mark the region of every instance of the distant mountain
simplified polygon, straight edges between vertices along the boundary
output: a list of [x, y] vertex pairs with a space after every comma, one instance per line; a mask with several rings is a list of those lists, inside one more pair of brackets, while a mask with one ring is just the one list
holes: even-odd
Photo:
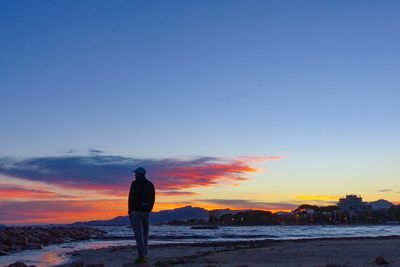
[[[178, 208], [171, 210], [164, 210], [157, 212], [152, 212], [150, 218], [151, 224], [164, 224], [170, 221], [176, 220], [185, 221], [191, 219], [195, 219], [199, 220], [202, 219], [207, 221], [209, 216], [208, 211], [202, 208], [195, 207], [189, 206], [185, 206], [187, 207]], [[73, 226], [123, 226], [130, 225], [130, 221], [128, 216], [119, 216], [115, 218], [110, 220], [99, 220], [84, 222], [76, 222], [69, 225]]]
[[119, 216], [109, 220], [99, 220], [84, 222], [76, 222], [69, 225], [71, 226], [121, 226], [130, 225], [129, 217], [127, 216]]
[[6, 225], [2, 224], [0, 224], [0, 228], [6, 227]]
[[209, 215], [208, 211], [205, 209], [197, 207], [187, 206], [185, 207], [179, 208], [171, 210], [165, 210], [153, 213], [152, 212], [151, 219], [151, 223], [154, 224], [163, 224], [173, 220], [177, 220], [184, 221], [191, 219], [195, 219], [199, 220], [202, 219], [206, 221], [208, 221]]
[[210, 210], [209, 212], [210, 216], [213, 216], [215, 218], [219, 218], [224, 215], [229, 214], [235, 215], [236, 214], [240, 212], [249, 211], [249, 209], [243, 210], [232, 210], [228, 208], [226, 209], [220, 209]]
[[368, 205], [370, 205], [373, 211], [374, 210], [387, 210], [391, 208], [394, 204], [388, 201], [383, 199], [379, 199], [379, 200], [371, 202], [368, 202]]

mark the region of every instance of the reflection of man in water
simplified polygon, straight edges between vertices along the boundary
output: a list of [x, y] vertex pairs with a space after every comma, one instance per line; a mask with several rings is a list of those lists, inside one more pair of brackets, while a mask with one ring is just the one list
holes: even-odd
[[134, 263], [146, 263], [146, 258], [148, 250], [149, 219], [149, 215], [153, 208], [155, 200], [155, 191], [153, 183], [147, 179], [145, 175], [146, 171], [144, 167], [139, 167], [134, 171], [136, 180], [132, 181], [129, 194], [128, 207], [128, 211], [130, 220], [135, 236], [138, 254], [138, 256]]

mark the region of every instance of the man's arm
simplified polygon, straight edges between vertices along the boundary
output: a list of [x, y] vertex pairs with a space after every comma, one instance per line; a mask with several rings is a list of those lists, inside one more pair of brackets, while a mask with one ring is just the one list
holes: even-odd
[[132, 210], [133, 208], [133, 198], [135, 193], [134, 190], [135, 192], [135, 187], [133, 182], [132, 181], [130, 188], [128, 202], [128, 212], [129, 214]]
[[152, 196], [151, 201], [151, 208], [152, 210], [155, 202], [155, 189], [153, 184], [152, 183], [152, 187], [151, 198]]

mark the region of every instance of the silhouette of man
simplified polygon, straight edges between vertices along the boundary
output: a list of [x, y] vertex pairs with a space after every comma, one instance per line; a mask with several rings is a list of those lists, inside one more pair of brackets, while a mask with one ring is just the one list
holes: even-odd
[[134, 171], [136, 180], [132, 181], [129, 194], [128, 207], [128, 212], [130, 220], [135, 236], [137, 248], [138, 256], [134, 263], [145, 263], [147, 262], [146, 258], [148, 250], [149, 219], [150, 213], [153, 208], [155, 200], [155, 189], [153, 183], [146, 178], [146, 171], [144, 167], [139, 167]]

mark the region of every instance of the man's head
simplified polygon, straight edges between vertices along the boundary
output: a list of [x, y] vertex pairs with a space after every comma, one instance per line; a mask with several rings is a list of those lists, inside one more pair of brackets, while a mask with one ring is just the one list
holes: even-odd
[[137, 167], [139, 168], [135, 168], [137, 169], [132, 171], [135, 173], [135, 178], [144, 178], [146, 173], [146, 169], [143, 167]]

